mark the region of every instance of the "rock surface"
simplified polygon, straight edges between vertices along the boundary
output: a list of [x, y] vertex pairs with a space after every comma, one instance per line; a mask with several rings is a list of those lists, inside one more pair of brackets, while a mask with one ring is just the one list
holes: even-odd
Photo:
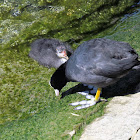
[[80, 139], [81, 140], [106, 140], [104, 139], [111, 140], [140, 140], [140, 92], [135, 94], [127, 96], [122, 96], [114, 97], [106, 108], [105, 115], [100, 118], [97, 119], [85, 128], [85, 130]]

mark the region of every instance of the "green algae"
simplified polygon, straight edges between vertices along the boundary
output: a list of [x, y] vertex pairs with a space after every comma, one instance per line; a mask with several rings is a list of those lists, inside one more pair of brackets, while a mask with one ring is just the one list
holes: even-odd
[[[23, 40], [23, 44], [17, 47], [15, 47], [5, 49], [5, 48], [1, 49], [0, 74], [0, 83], [1, 87], [0, 92], [1, 92], [0, 105], [1, 116], [0, 123], [4, 122], [8, 120], [13, 120], [19, 118], [23, 118], [27, 116], [32, 114], [26, 112], [34, 112], [34, 113], [38, 112], [47, 101], [46, 98], [49, 96], [45, 94], [47, 94], [53, 92], [50, 88], [48, 84], [50, 77], [54, 70], [51, 69], [49, 70], [40, 66], [38, 66], [38, 63], [30, 60], [28, 56], [29, 48], [29, 44]], [[138, 52], [138, 54], [140, 50], [139, 46], [140, 42], [139, 37], [140, 34], [139, 29], [139, 16], [140, 18], [139, 12], [131, 17], [127, 17], [121, 20], [119, 24], [114, 26], [113, 30], [111, 29], [108, 30], [95, 36], [91, 36], [91, 34], [86, 38], [82, 41], [97, 37], [104, 37], [120, 41], [125, 41], [130, 43]], [[35, 93], [31, 94], [30, 91], [31, 91], [35, 88], [34, 87], [39, 85], [40, 87], [41, 81], [45, 83], [45, 84], [42, 88], [44, 94], [41, 94], [42, 98], [38, 101], [44, 100], [42, 104], [38, 102], [39, 108], [35, 107], [35, 111], [29, 111], [30, 107], [27, 109], [23, 109], [26, 105], [25, 101], [28, 103], [30, 99], [29, 97], [35, 96]], [[33, 85], [36, 83], [32, 83], [33, 78], [34, 79], [40, 79], [38, 83], [38, 85]], [[28, 31], [30, 32], [34, 30], [36, 31], [36, 26], [32, 26], [32, 30]], [[75, 44], [72, 46], [77, 47], [78, 44]], [[17, 44], [19, 43], [17, 42], [13, 42]], [[34, 105], [35, 106], [36, 102], [35, 100]], [[13, 24], [16, 25], [16, 22]], [[48, 89], [48, 92], [45, 90]], [[27, 95], [27, 99], [26, 101], [26, 97]], [[30, 102], [28, 105], [30, 106]], [[11, 22], [13, 21], [8, 21]], [[19, 22], [21, 21], [16, 21]], [[37, 74], [39, 73], [40, 75]], [[31, 84], [26, 84], [29, 83]], [[27, 85], [29, 86], [24, 86]], [[24, 110], [23, 112], [21, 111]]]
[[133, 14], [128, 14], [126, 15], [120, 20], [118, 24], [113, 26], [112, 28], [108, 29], [103, 32], [100, 33], [95, 36], [100, 38], [104, 37], [110, 39], [116, 40], [119, 41], [124, 41], [129, 43], [136, 51], [140, 56], [140, 42], [139, 38], [140, 34], [139, 28], [140, 30], [140, 9], [136, 10]]
[[[21, 118], [32, 115], [42, 108], [42, 109], [46, 106], [42, 107], [47, 101], [46, 97], [47, 99], [48, 95], [44, 93], [49, 93], [49, 85], [45, 83], [48, 83], [50, 78], [50, 72], [54, 71], [52, 70], [47, 70], [35, 63], [35, 65], [32, 65], [30, 59], [29, 59], [27, 54], [23, 52], [19, 52], [15, 50], [2, 50], [1, 56], [1, 60], [2, 60], [0, 64], [1, 65], [0, 74], [0, 83], [1, 87], [0, 96], [0, 123], [7, 121], [12, 121], [10, 120]], [[40, 84], [36, 86], [36, 83]], [[40, 73], [40, 75], [37, 74]]]
[[132, 15], [124, 18], [120, 24], [116, 28], [113, 32], [115, 32], [111, 34], [113, 35], [106, 36], [107, 38], [114, 39], [120, 41], [124, 41], [129, 43], [138, 53], [140, 56], [140, 42], [139, 38], [140, 34], [139, 28], [140, 30], [140, 10], [137, 14], [136, 12], [132, 17]]
[[[130, 7], [133, 3], [127, 5], [125, 0], [124, 2], [120, 1], [116, 4], [114, 0], [109, 5], [107, 1], [89, 1], [79, 1], [80, 4], [75, 1], [59, 1], [58, 4], [55, 0], [49, 2], [54, 4], [53, 5], [52, 9], [34, 10], [34, 7], [31, 14], [27, 9], [21, 12], [21, 15], [15, 17], [10, 14], [1, 16], [1, 25], [0, 30], [2, 42], [0, 57], [1, 58], [0, 65], [0, 123], [0, 134], [1, 132], [0, 139], [65, 139], [69, 138], [68, 133], [74, 129], [76, 130], [77, 134], [74, 139], [79, 139], [78, 132], [87, 123], [91, 122], [94, 118], [103, 114], [104, 103], [98, 104], [94, 107], [89, 108], [81, 111], [75, 112], [73, 111], [73, 107], [68, 106], [68, 103], [84, 99], [79, 95], [71, 95], [61, 100], [55, 97], [53, 90], [49, 85], [49, 80], [55, 69], [48, 69], [38, 65], [38, 63], [29, 58], [28, 55], [30, 43], [34, 39], [42, 37], [54, 37], [71, 43], [74, 49], [83, 41], [99, 37], [104, 37], [120, 41], [125, 41], [131, 44], [140, 55], [140, 42], [139, 38], [140, 34], [139, 30], [140, 28], [140, 13], [138, 10], [136, 13], [128, 15], [115, 24], [118, 18], [117, 14], [123, 12], [126, 7]], [[75, 83], [69, 83], [62, 91], [67, 90], [75, 85]], [[80, 117], [71, 116], [71, 112], [78, 113]], [[108, 8], [112, 13], [108, 12]], [[43, 5], [41, 2], [39, 6]], [[14, 120], [21, 120], [19, 121], [12, 121]], [[122, 4], [123, 8], [120, 8]], [[102, 4], [104, 5], [102, 9]]]
[[[54, 1], [46, 2], [46, 5], [43, 7], [41, 3], [46, 1], [36, 1], [34, 2], [32, 1], [28, 2], [24, 0], [24, 1], [20, 3], [15, 8], [12, 2], [8, 5], [8, 9], [1, 13], [1, 24], [6, 26], [4, 28], [10, 27], [7, 29], [2, 31], [1, 37], [3, 41], [2, 43], [5, 47], [12, 46], [18, 46], [24, 43], [29, 43], [33, 40], [40, 37], [47, 37], [56, 38], [60, 39], [64, 41], [74, 40], [76, 42], [82, 41], [90, 33], [92, 36], [101, 30], [106, 28], [115, 23], [116, 18], [130, 9], [132, 9], [132, 5], [138, 0], [114, 0], [110, 1], [104, 0], [84, 0], [86, 1], [80, 0], [77, 1], [73, 0], [69, 1], [69, 0]], [[14, 25], [18, 29], [13, 29], [13, 23], [9, 22], [9, 20], [20, 21], [18, 24]], [[5, 8], [6, 6], [1, 5], [1, 8]], [[5, 25], [7, 21], [8, 25]], [[25, 26], [21, 26], [22, 23]], [[15, 34], [16, 31], [19, 34]], [[5, 14], [8, 13], [8, 15]]]

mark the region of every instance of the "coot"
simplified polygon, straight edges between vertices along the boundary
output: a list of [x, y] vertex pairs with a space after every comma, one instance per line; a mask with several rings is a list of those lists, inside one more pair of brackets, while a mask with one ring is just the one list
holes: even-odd
[[38, 39], [34, 41], [31, 45], [31, 51], [29, 52], [29, 56], [35, 60], [39, 62], [39, 64], [49, 68], [52, 67], [58, 68], [61, 64], [65, 63], [68, 59], [68, 58], [72, 53], [73, 52], [69, 45], [58, 40], [54, 39], [49, 39], [41, 38], [43, 39]]
[[101, 89], [116, 82], [122, 77], [126, 75], [130, 70], [135, 68], [135, 66], [139, 65], [140, 61], [138, 61], [138, 55], [135, 51], [128, 43], [115, 41], [108, 39], [103, 38], [99, 38], [97, 39], [93, 39], [85, 42], [79, 46], [71, 56], [68, 61], [59, 67], [52, 76], [50, 81], [51, 85], [55, 90], [56, 95], [59, 95], [60, 90], [66, 85], [66, 83], [70, 81], [75, 82], [79, 82], [97, 87], [97, 91], [95, 97], [89, 101], [83, 101], [79, 103], [72, 104], [70, 105], [75, 105], [82, 104], [82, 105], [79, 109], [85, 108], [91, 106], [95, 104], [99, 101], [100, 97]]

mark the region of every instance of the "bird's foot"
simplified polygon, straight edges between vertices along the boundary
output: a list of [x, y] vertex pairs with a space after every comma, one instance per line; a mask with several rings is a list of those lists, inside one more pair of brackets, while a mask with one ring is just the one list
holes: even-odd
[[96, 104], [98, 102], [97, 100], [96, 102], [94, 97], [88, 101], [84, 100], [79, 102], [75, 102], [68, 105], [71, 105], [73, 106], [82, 105], [77, 107], [73, 110], [81, 110], [79, 109], [87, 108]]
[[93, 95], [89, 95], [89, 91], [85, 91], [83, 92], [78, 92], [78, 94], [80, 94], [84, 96], [88, 99], [91, 99], [95, 97]]
[[[78, 94], [80, 94], [86, 97], [86, 99], [91, 99], [88, 101], [84, 100], [79, 102], [75, 102], [70, 104], [68, 104], [73, 106], [82, 105], [77, 107], [73, 110], [79, 110], [85, 108], [87, 108], [96, 104], [96, 101], [93, 99], [95, 99], [93, 95], [90, 95], [88, 94], [92, 92], [90, 91], [94, 91], [95, 94], [97, 90], [98, 89], [92, 86], [89, 87], [90, 90], [88, 91], [78, 92]], [[89, 85], [85, 85], [83, 86], [87, 86]]]
[[[73, 106], [82, 105], [77, 107], [73, 110], [79, 110], [85, 108], [87, 108], [94, 105], [98, 102], [102, 101], [102, 99], [100, 99], [101, 89], [102, 88], [95, 88], [94, 86], [90, 85], [85, 85], [84, 83], [84, 86], [88, 86], [88, 87], [90, 90], [89, 91], [79, 92], [78, 93], [85, 96], [87, 99], [91, 99], [89, 101], [85, 100], [79, 102], [75, 102], [68, 105], [71, 105]], [[92, 90], [93, 94], [96, 93], [95, 97], [92, 95], [88, 95], [90, 94], [88, 93], [92, 94], [91, 93]]]

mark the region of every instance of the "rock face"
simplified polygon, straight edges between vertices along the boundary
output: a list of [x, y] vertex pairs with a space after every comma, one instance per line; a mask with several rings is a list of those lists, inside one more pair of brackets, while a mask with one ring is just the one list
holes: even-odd
[[2, 43], [3, 47], [10, 46], [14, 46], [16, 47], [20, 45], [23, 47], [23, 44], [28, 46], [30, 42], [41, 37], [46, 38], [56, 38], [61, 40], [66, 41], [71, 44], [75, 43], [79, 43], [87, 38], [89, 39], [89, 34], [91, 37], [105, 29], [110, 27], [116, 23], [122, 16], [130, 10], [128, 9], [133, 9], [137, 5], [136, 3], [140, 0], [115, 0], [111, 1], [101, 0], [96, 1], [96, 0], [87, 1], [81, 0], [79, 5], [79, 1], [71, 0], [71, 2], [68, 0], [61, 0], [61, 2], [56, 0], [33, 0], [26, 2], [24, 2], [28, 0], [19, 0], [21, 1], [15, 0], [0, 0], [2, 12], [0, 12], [1, 28], [0, 27], [1, 34], [0, 43]]
[[114, 97], [107, 107], [106, 108], [105, 115], [100, 118], [97, 119], [92, 123], [86, 127], [84, 132], [81, 137], [80, 140], [106, 140], [104, 139], [111, 140], [140, 140], [140, 92], [129, 96], [122, 96]]

